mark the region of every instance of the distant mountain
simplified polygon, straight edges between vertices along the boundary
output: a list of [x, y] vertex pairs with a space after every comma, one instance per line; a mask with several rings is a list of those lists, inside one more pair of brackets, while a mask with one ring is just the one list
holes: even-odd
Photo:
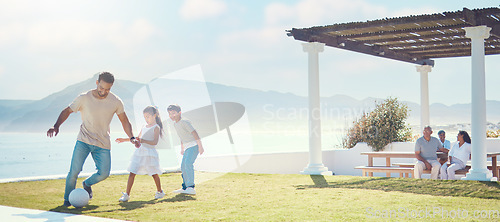
[[[54, 124], [61, 111], [66, 107], [81, 93], [96, 88], [97, 74], [90, 79], [84, 81], [67, 87], [60, 91], [52, 94], [40, 100], [28, 102], [21, 102], [15, 107], [9, 109], [7, 114], [0, 116], [0, 131], [17, 132], [41, 132], [45, 131]], [[143, 84], [130, 81], [116, 79], [113, 85], [112, 92], [119, 96], [123, 100], [126, 110], [132, 110], [132, 99], [133, 95]], [[72, 114], [60, 129], [65, 129], [74, 130], [78, 129], [81, 122], [79, 114]], [[128, 117], [133, 119], [133, 112], [127, 112]]]
[[[245, 106], [252, 129], [260, 129], [270, 122], [279, 122], [278, 127], [307, 128], [308, 108], [308, 98], [288, 93], [282, 93], [274, 91], [265, 91], [224, 85], [213, 83], [206, 83], [212, 102], [238, 102]], [[63, 90], [50, 95], [40, 100], [32, 101], [0, 100], [0, 132], [44, 132], [54, 124], [61, 111], [72, 102], [74, 98], [81, 93], [96, 87], [95, 82], [97, 75], [90, 79], [67, 87]], [[370, 97], [363, 100], [358, 100], [346, 95], [336, 95], [334, 96], [321, 98], [322, 126], [333, 128], [343, 128], [364, 113], [371, 111], [375, 106], [375, 102], [382, 102], [384, 99]], [[463, 123], [470, 123], [470, 104], [457, 104], [450, 106], [437, 103], [430, 106], [431, 124], [436, 125], [443, 125]], [[130, 81], [116, 79], [111, 91], [119, 96], [124, 101], [126, 113], [134, 125], [133, 106], [133, 96], [144, 84]], [[487, 101], [487, 120], [496, 124], [500, 122], [500, 101]], [[415, 103], [402, 101], [411, 109], [408, 124], [415, 125], [420, 125], [420, 105]], [[81, 123], [80, 114], [73, 114], [63, 125], [61, 130], [72, 131], [78, 130]], [[115, 116], [112, 125], [112, 130], [121, 130], [121, 125]], [[171, 80], [182, 84], [186, 84], [186, 80]]]
[[24, 106], [25, 105], [34, 102], [33, 100], [0, 100], [0, 129], [2, 129], [2, 125], [3, 126], [7, 124], [13, 119], [14, 119], [16, 114], [17, 114], [16, 110], [18, 110]]
[[[264, 121], [268, 120], [279, 121], [300, 121], [307, 125], [307, 114], [308, 98], [288, 93], [281, 93], [273, 91], [263, 91], [222, 85], [211, 83], [207, 84], [212, 101], [231, 101], [238, 102], [244, 105], [247, 109], [249, 117], [254, 121]], [[383, 102], [386, 99], [369, 97], [362, 100], [358, 100], [346, 95], [333, 95], [335, 96], [321, 98], [321, 105], [322, 121], [332, 124], [342, 125], [349, 124], [365, 112], [370, 112], [375, 107], [375, 103]], [[430, 121], [432, 125], [443, 125], [466, 124], [471, 122], [471, 104], [456, 104], [449, 106], [439, 103], [430, 104]], [[500, 101], [489, 100], [487, 103], [487, 121], [500, 126]], [[420, 105], [413, 102], [399, 101], [406, 104], [410, 110], [409, 117], [407, 121], [410, 125], [420, 125]]]
[[[430, 120], [433, 125], [444, 125], [458, 123], [471, 123], [471, 104], [456, 104], [449, 106], [439, 103], [435, 103], [430, 105]], [[487, 121], [491, 123], [500, 124], [500, 101], [492, 100], [487, 100], [486, 103], [486, 113]], [[416, 104], [409, 105], [412, 109], [412, 115], [416, 117], [420, 117], [420, 105]]]
[[35, 100], [0, 100], [0, 107], [6, 108], [11, 107], [15, 107], [27, 104], [32, 102]]

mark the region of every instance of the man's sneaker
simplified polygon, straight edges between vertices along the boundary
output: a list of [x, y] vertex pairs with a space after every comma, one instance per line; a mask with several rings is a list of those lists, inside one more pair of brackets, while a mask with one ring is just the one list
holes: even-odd
[[180, 193], [186, 194], [195, 195], [196, 193], [195, 189], [191, 187], [188, 187], [187, 189]]
[[63, 204], [63, 205], [67, 207], [71, 206], [71, 203], [67, 200], [65, 200]]
[[130, 198], [130, 197], [127, 193], [123, 192], [121, 193], [123, 194], [122, 197], [118, 200], [121, 202], [126, 202], [131, 199]]
[[154, 198], [156, 199], [160, 199], [164, 197], [165, 195], [166, 194], [162, 191], [160, 192], [156, 192]]
[[86, 185], [84, 180], [82, 183], [84, 189], [88, 192], [89, 196], [89, 199], [92, 199], [93, 195], [93, 193], [91, 187]]
[[181, 188], [182, 189], [174, 190], [173, 193], [181, 193], [185, 190]]

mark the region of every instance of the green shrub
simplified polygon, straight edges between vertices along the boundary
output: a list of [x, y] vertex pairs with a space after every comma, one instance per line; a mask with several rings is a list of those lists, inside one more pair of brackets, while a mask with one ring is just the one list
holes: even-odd
[[500, 136], [500, 130], [488, 130], [487, 133], [487, 138], [499, 138]]
[[388, 144], [392, 142], [404, 142], [412, 140], [412, 134], [411, 129], [405, 121], [407, 120], [409, 110], [407, 105], [398, 102], [397, 98], [390, 97], [381, 103], [376, 103], [375, 109], [369, 113], [365, 113], [357, 120], [353, 122], [353, 128], [348, 129], [342, 141], [342, 145], [347, 148], [352, 148], [359, 142], [366, 142], [375, 151], [380, 151]]

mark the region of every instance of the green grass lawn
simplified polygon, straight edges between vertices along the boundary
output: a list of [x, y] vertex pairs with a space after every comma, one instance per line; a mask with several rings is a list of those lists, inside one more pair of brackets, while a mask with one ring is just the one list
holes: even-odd
[[[498, 213], [500, 209], [500, 185], [496, 182], [423, 180], [404, 178], [392, 178], [340, 176], [279, 175], [264, 174], [214, 173], [196, 172], [197, 196], [170, 193], [181, 186], [181, 177], [179, 173], [161, 174], [162, 187], [167, 194], [164, 199], [154, 200], [155, 185], [152, 178], [148, 176], [137, 176], [131, 195], [131, 201], [124, 203], [117, 202], [126, 187], [127, 175], [112, 176], [93, 187], [94, 199], [84, 208], [62, 207], [65, 180], [51, 180], [0, 184], [0, 205], [36, 209], [134, 221], [211, 221], [216, 220], [237, 221], [360, 221], [378, 219], [387, 220], [386, 216], [404, 221], [414, 217], [421, 221], [450, 221], [458, 219], [496, 221], [500, 220]], [[77, 182], [77, 187], [81, 187], [82, 177]]]

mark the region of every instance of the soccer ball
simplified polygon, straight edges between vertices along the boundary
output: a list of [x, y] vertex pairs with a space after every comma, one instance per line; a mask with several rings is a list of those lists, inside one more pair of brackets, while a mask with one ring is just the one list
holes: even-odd
[[77, 208], [79, 208], [87, 205], [89, 201], [89, 195], [87, 191], [81, 188], [77, 188], [70, 192], [69, 199], [70, 204]]

